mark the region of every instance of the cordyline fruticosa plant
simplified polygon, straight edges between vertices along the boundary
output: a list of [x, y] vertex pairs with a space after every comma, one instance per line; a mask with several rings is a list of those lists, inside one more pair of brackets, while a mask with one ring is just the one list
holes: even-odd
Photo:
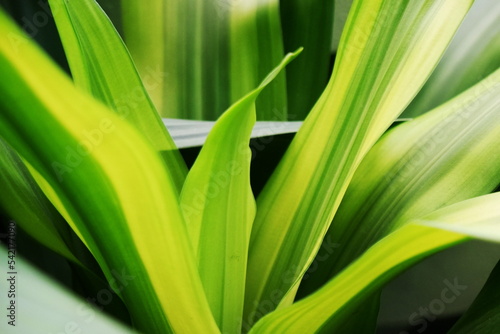
[[[429, 255], [475, 237], [500, 242], [500, 193], [492, 193], [500, 182], [500, 72], [498, 68], [498, 35], [481, 35], [483, 43], [470, 62], [463, 62], [461, 84], [432, 106], [423, 94], [407, 107], [431, 75], [474, 0], [354, 0], [337, 51], [332, 75], [318, 99], [316, 95], [328, 73], [333, 1], [284, 2], [272, 1], [121, 1], [114, 9], [126, 44], [99, 6], [92, 0], [48, 0], [72, 71], [70, 78], [25, 35], [4, 12], [0, 12], [0, 111], [2, 207], [4, 214], [42, 244], [76, 264], [83, 276], [104, 279], [124, 303], [134, 329], [146, 333], [369, 333], [375, 330], [381, 288], [392, 278]], [[23, 287], [23, 304], [30, 305], [15, 328], [27, 333], [82, 329], [97, 333], [117, 333], [131, 331], [99, 314], [75, 323], [77, 299], [26, 266], [29, 281]], [[257, 119], [287, 119], [287, 110], [299, 119], [308, 115], [262, 192], [255, 199], [250, 184], [250, 134]], [[201, 118], [216, 118], [225, 107], [189, 172], [159, 116]], [[472, 307], [452, 329], [453, 333], [486, 333], [500, 324], [495, 271]], [[301, 282], [323, 241], [341, 245]], [[301, 50], [283, 56], [283, 46], [289, 51], [305, 44], [304, 60], [299, 56], [284, 77], [284, 68]], [[386, 131], [404, 110], [415, 119]], [[150, 80], [148, 67], [161, 74], [160, 80]], [[458, 77], [454, 77], [443, 85], [455, 85]], [[437, 86], [432, 78], [425, 87]]]

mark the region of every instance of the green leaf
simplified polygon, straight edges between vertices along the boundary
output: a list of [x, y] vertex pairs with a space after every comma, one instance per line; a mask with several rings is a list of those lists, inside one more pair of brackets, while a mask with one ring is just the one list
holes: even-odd
[[254, 322], [257, 310], [264, 308], [263, 303], [272, 305], [265, 310], [270, 312], [285, 294], [297, 283], [313, 259], [319, 247], [355, 169], [369, 149], [402, 111], [421, 86], [441, 56], [471, 4], [471, 0], [404, 1], [359, 0], [354, 3], [344, 32], [331, 81], [321, 97], [297, 134], [257, 202], [258, 210], [252, 233], [250, 246], [245, 309], [245, 319], [250, 323]]
[[0, 11], [0, 71], [4, 74], [0, 84], [2, 95], [0, 102], [0, 134], [46, 181], [42, 188], [88, 247], [102, 268], [111, 287], [125, 302], [136, 327], [142, 332], [218, 332], [203, 290], [179, 205], [175, 185], [165, 172], [163, 164], [157, 153], [137, 130], [99, 102], [75, 88], [70, 80]]
[[330, 243], [341, 245], [329, 256], [317, 262], [314, 272], [309, 274], [308, 280], [303, 282], [300, 295], [304, 296], [314, 291], [346, 266], [377, 241], [409, 220], [424, 215], [441, 207], [474, 197], [490, 193], [500, 184], [500, 151], [500, 107], [498, 97], [500, 93], [500, 69], [456, 98], [416, 119], [398, 126], [385, 135], [370, 151], [357, 169], [325, 238]]
[[498, 285], [500, 277], [500, 264], [497, 263], [481, 291], [470, 307], [448, 333], [449, 334], [496, 334], [500, 325], [500, 305], [498, 302], [500, 299], [500, 289]]
[[404, 117], [416, 117], [447, 101], [475, 84], [496, 70], [500, 67], [500, 24], [500, 2], [488, 0], [476, 0], [471, 9], [439, 64], [423, 88], [404, 112]]
[[[143, 78], [152, 68], [166, 74], [157, 89], [151, 92], [152, 98], [163, 117], [214, 120], [233, 103], [251, 91], [284, 56], [279, 17], [278, 0], [254, 0], [250, 1], [230, 0], [191, 0], [187, 1], [173, 0], [164, 1], [160, 0], [152, 1], [146, 6], [139, 0], [124, 0], [121, 6], [124, 36], [126, 43]], [[286, 85], [283, 73], [263, 93], [257, 103], [258, 120], [286, 120]]]
[[74, 255], [71, 249], [71, 244], [78, 240], [74, 240], [71, 231], [69, 227], [45, 196], [33, 179], [28, 170], [19, 157], [9, 146], [6, 142], [0, 139], [0, 182], [2, 185], [2, 194], [0, 197], [0, 206], [7, 216], [18, 224], [31, 236], [45, 246], [59, 254], [76, 263], [83, 266], [79, 259]]
[[[437, 222], [441, 225], [451, 229], [457, 224], [467, 226], [467, 231], [475, 231], [477, 226], [488, 226], [487, 230], [493, 233], [494, 237], [488, 239], [500, 242], [498, 222], [500, 218], [500, 193], [494, 193], [455, 204], [436, 211], [421, 219], [413, 220], [405, 226], [386, 237], [373, 246], [359, 258], [317, 292], [287, 308], [274, 312], [260, 320], [250, 333], [283, 333], [292, 328], [296, 332], [334, 333], [342, 328], [343, 315], [347, 312], [353, 312], [386, 283], [406, 269], [429, 255], [469, 239], [466, 235], [454, 233], [423, 225]], [[456, 279], [453, 284], [460, 286]]]
[[304, 47], [304, 52], [299, 58], [287, 67], [287, 90], [289, 119], [301, 120], [305, 118], [327, 85], [330, 72], [331, 47], [329, 42], [332, 38], [334, 9], [334, 0], [311, 0], [307, 1], [299, 0], [290, 0], [280, 2], [280, 9], [282, 20], [285, 50], [293, 50], [300, 46]]
[[[17, 332], [22, 333], [79, 333], [103, 333], [116, 334], [137, 333], [129, 328], [106, 316], [86, 300], [80, 298], [56, 283], [18, 255], [14, 258], [19, 272], [14, 277], [15, 295], [11, 299], [7, 299], [10, 284], [2, 284], [0, 290], [6, 308], [10, 307], [10, 301], [14, 301], [14, 319], [9, 317], [11, 311], [7, 310], [0, 324], [0, 332], [5, 333]], [[1, 259], [7, 259], [10, 254], [6, 248], [1, 245], [0, 253]], [[105, 290], [102, 295], [111, 294], [111, 291]], [[14, 321], [11, 326], [10, 321]]]
[[189, 173], [181, 194], [181, 205], [198, 261], [198, 266], [202, 282], [215, 319], [223, 333], [237, 333], [241, 330], [248, 248], [251, 226], [255, 216], [255, 201], [250, 184], [250, 170], [251, 152], [248, 146], [252, 129], [256, 121], [255, 102], [259, 94], [301, 50], [288, 55], [257, 88], [228, 109], [215, 124]]
[[94, 0], [86, 1], [70, 1], [50, 0], [49, 2], [60, 34], [75, 84], [87, 91], [117, 112], [121, 118], [125, 119], [135, 126], [147, 137], [151, 144], [157, 151], [161, 152], [179, 192], [181, 188], [188, 170], [172, 139], [166, 130], [146, 90], [145, 85], [150, 92], [159, 89], [166, 74], [160, 71], [150, 71], [143, 77], [144, 85], [141, 80], [133, 62], [122, 40], [104, 12]]

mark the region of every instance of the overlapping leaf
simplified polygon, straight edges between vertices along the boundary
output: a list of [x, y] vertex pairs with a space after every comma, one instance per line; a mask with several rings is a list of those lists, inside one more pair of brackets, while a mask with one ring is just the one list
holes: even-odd
[[[49, 196], [71, 221], [101, 266], [111, 286], [124, 300], [138, 329], [147, 332], [218, 332], [205, 297], [179, 206], [176, 189], [171, 178], [165, 173], [163, 165], [156, 152], [136, 130], [104, 106], [74, 87], [71, 81], [24, 36], [4, 14], [0, 11], [0, 71], [4, 74], [0, 86], [3, 95], [0, 104], [0, 134], [48, 183], [41, 188], [50, 194], [52, 190], [56, 196]], [[12, 43], [13, 37], [18, 43]]]
[[245, 310], [245, 319], [252, 323], [260, 314], [271, 311], [288, 291], [297, 283], [312, 260], [319, 247], [356, 167], [369, 149], [392, 122], [403, 110], [421, 86], [441, 56], [471, 4], [471, 0], [451, 1], [399, 1], [359, 0], [354, 3], [345, 28], [331, 81], [320, 99], [304, 123], [268, 184], [259, 197], [257, 203], [259, 209], [251, 236]]
[[500, 182], [500, 112], [500, 69], [475, 86], [451, 101], [419, 118], [401, 125], [390, 131], [372, 148], [356, 171], [337, 213], [325, 238], [329, 243], [339, 245], [333, 253], [317, 262], [314, 270], [303, 283], [302, 296], [315, 290], [346, 266], [379, 239], [398, 228], [406, 221], [423, 215], [444, 206], [463, 200], [492, 192]]
[[53, 13], [71, 70], [73, 79], [76, 85], [84, 89], [116, 111], [120, 116], [138, 128], [149, 140], [151, 144], [157, 151], [161, 152], [168, 167], [167, 172], [171, 174], [179, 193], [186, 175], [187, 169], [172, 139], [166, 130], [145, 88], [152, 92], [160, 90], [166, 74], [159, 70], [151, 70], [143, 76], [144, 85], [141, 80], [133, 62], [124, 44], [111, 22], [94, 0], [86, 1], [67, 1], [51, 0], [50, 3]]
[[422, 89], [405, 111], [403, 117], [415, 117], [428, 111], [447, 101], [480, 81], [500, 67], [500, 24], [500, 2], [493, 0], [476, 0], [471, 9], [439, 64]]
[[263, 82], [258, 88], [248, 94], [225, 112], [213, 127], [194, 165], [189, 173], [181, 194], [181, 204], [198, 262], [200, 274], [212, 311], [221, 331], [225, 333], [238, 333], [242, 325], [242, 319], [248, 246], [251, 228], [255, 215], [255, 202], [250, 185], [250, 167], [251, 153], [248, 146], [252, 129], [256, 120], [255, 101], [259, 94], [299, 52], [286, 57], [283, 61]]
[[72, 239], [69, 226], [65, 222], [44, 195], [17, 154], [4, 141], [0, 139], [0, 181], [2, 185], [2, 191], [0, 195], [0, 206], [7, 216], [21, 226], [31, 236], [45, 246], [80, 265], [82, 264], [73, 253], [71, 249]]
[[286, 308], [277, 311], [261, 319], [250, 333], [276, 333], [299, 332], [332, 333], [342, 331], [343, 321], [343, 316], [359, 307], [388, 281], [409, 267], [431, 254], [469, 239], [468, 235], [441, 230], [430, 226], [446, 226], [453, 229], [456, 224], [467, 227], [462, 232], [470, 231], [474, 234], [476, 227], [480, 226], [483, 231], [493, 232], [487, 239], [500, 242], [498, 231], [500, 219], [500, 193], [494, 193], [455, 204], [436, 211], [420, 219], [412, 220], [410, 223], [381, 240], [326, 285], [312, 295]]

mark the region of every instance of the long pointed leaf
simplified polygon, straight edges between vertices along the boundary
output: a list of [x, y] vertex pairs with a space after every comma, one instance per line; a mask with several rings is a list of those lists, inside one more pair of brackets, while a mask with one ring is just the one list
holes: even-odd
[[59, 254], [80, 265], [82, 264], [72, 251], [71, 246], [72, 239], [69, 226], [65, 222], [44, 195], [31, 176], [28, 170], [19, 157], [4, 141], [0, 139], [0, 182], [2, 185], [2, 191], [0, 195], [0, 204], [3, 212], [11, 219], [12, 219], [31, 236], [42, 244]]
[[256, 121], [255, 102], [259, 94], [300, 51], [287, 56], [277, 68], [263, 81], [261, 85], [226, 111], [216, 123], [210, 133], [195, 163], [189, 173], [181, 194], [181, 204], [197, 257], [200, 274], [212, 311], [221, 331], [225, 333], [237, 333], [241, 330], [247, 258], [251, 227], [255, 216], [255, 202], [250, 185], [250, 168], [251, 152], [248, 146], [253, 125]]
[[266, 311], [271, 311], [279, 301], [298, 281], [312, 261], [319, 247], [357, 165], [370, 148], [405, 107], [421, 86], [441, 56], [471, 4], [471, 0], [405, 1], [359, 0], [354, 3], [345, 29], [332, 78], [326, 90], [304, 123], [272, 177], [258, 199], [258, 211], [251, 238], [245, 312], [245, 319], [252, 323], [257, 310], [270, 301], [271, 307], [265, 307]]
[[123, 42], [110, 21], [95, 1], [71, 1], [49, 0], [64, 47], [75, 84], [89, 92], [95, 97], [108, 105], [122, 117], [138, 128], [149, 140], [153, 147], [161, 152], [179, 192], [181, 188], [188, 170], [172, 139], [166, 130], [146, 90], [145, 84], [150, 91], [160, 90], [165, 73], [158, 71], [150, 71], [143, 77], [144, 83], [140, 79], [134, 64]]
[[[0, 101], [0, 134], [48, 183], [59, 201], [101, 266], [111, 286], [124, 300], [138, 329], [147, 332], [218, 332], [205, 297], [179, 206], [175, 186], [164, 170], [163, 164], [156, 152], [136, 130], [100, 103], [75, 88], [70, 80], [20, 32], [21, 31], [0, 11], [0, 70], [5, 77], [0, 83], [3, 98]], [[9, 37], [15, 38], [20, 42], [14, 45]]]
[[416, 117], [447, 101], [475, 84], [500, 67], [500, 20], [500, 2], [492, 0], [476, 0], [442, 59], [423, 88], [404, 112], [404, 117]]
[[491, 193], [500, 183], [500, 152], [498, 148], [500, 144], [500, 69], [475, 86], [451, 101], [419, 118], [401, 125], [390, 131], [372, 148], [356, 171], [335, 217], [325, 238], [330, 243], [341, 245], [328, 257], [317, 263], [307, 280], [303, 282], [302, 296], [315, 290], [355, 259], [374, 243], [410, 219], [422, 216], [441, 207], [470, 198]]

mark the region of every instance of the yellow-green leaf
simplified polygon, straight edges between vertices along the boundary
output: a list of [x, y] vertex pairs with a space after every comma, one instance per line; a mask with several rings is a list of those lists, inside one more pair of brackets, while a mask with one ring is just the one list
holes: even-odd
[[250, 244], [245, 310], [245, 320], [252, 324], [259, 309], [272, 310], [286, 293], [296, 284], [314, 258], [356, 167], [369, 149], [403, 110], [425, 81], [443, 53], [463, 18], [472, 4], [472, 0], [405, 1], [359, 0], [354, 2], [343, 34], [332, 77], [325, 91], [303, 124], [267, 185], [257, 200], [258, 209]]
[[442, 226], [452, 229], [457, 224], [467, 227], [467, 232], [474, 232], [477, 226], [487, 226], [486, 230], [493, 232], [494, 236], [488, 239], [500, 242], [499, 228], [500, 214], [500, 193], [494, 193], [455, 204], [436, 211], [420, 219], [413, 220], [400, 229], [386, 237], [377, 243], [337, 276], [316, 292], [308, 297], [286, 308], [272, 313], [260, 320], [250, 333], [276, 333], [299, 332], [330, 333], [338, 332], [342, 327], [343, 314], [352, 312], [360, 306], [387, 282], [412, 265], [434, 253], [469, 239], [466, 234], [460, 234], [422, 225], [437, 222]]
[[241, 330], [243, 308], [248, 246], [252, 224], [255, 216], [255, 201], [250, 184], [250, 170], [251, 152], [249, 146], [251, 132], [256, 120], [255, 101], [260, 93], [301, 50], [285, 58], [258, 87], [227, 110], [218, 120], [211, 131], [198, 157], [189, 173], [181, 194], [181, 205], [197, 258], [201, 279], [215, 319], [223, 333], [237, 333]]
[[0, 206], [3, 212], [31, 236], [45, 246], [59, 254], [76, 263], [82, 265], [81, 261], [75, 255], [72, 250], [72, 244], [73, 240], [71, 230], [69, 227], [45, 196], [33, 179], [28, 170], [19, 157], [10, 147], [5, 141], [0, 139], [0, 182], [2, 185], [2, 192], [0, 196]]
[[357, 169], [325, 238], [330, 243], [340, 245], [330, 256], [317, 264], [307, 280], [302, 283], [301, 296], [313, 292], [366, 250], [371, 245], [409, 220], [424, 215], [441, 207], [474, 197], [491, 193], [500, 183], [500, 113], [500, 69], [456, 98], [416, 119], [397, 126], [384, 136], [370, 151]]
[[105, 103], [123, 118], [138, 128], [145, 136], [156, 150], [160, 152], [168, 167], [167, 171], [173, 179], [180, 193], [181, 188], [188, 170], [172, 139], [165, 128], [146, 90], [153, 91], [161, 89], [166, 73], [158, 69], [150, 67], [141, 80], [127, 49], [111, 22], [99, 6], [94, 0], [79, 1], [51, 0], [49, 2], [60, 34], [75, 84]]
[[500, 67], [500, 19], [500, 2], [489, 0], [476, 0], [442, 59], [422, 89], [404, 112], [403, 117], [415, 117], [428, 111], [447, 101], [480, 81]]
[[[0, 85], [2, 96], [0, 103], [0, 134], [46, 181], [42, 188], [64, 216], [69, 218], [73, 228], [81, 237], [101, 266], [111, 287], [125, 302], [136, 327], [143, 332], [195, 332], [217, 333], [217, 328], [210, 311], [197, 270], [195, 260], [182, 216], [174, 183], [166, 173], [160, 157], [144, 136], [105, 106], [75, 87], [69, 78], [56, 67], [4, 14], [0, 11], [0, 70], [3, 75]], [[12, 44], [10, 38], [14, 38], [20, 43]]]

